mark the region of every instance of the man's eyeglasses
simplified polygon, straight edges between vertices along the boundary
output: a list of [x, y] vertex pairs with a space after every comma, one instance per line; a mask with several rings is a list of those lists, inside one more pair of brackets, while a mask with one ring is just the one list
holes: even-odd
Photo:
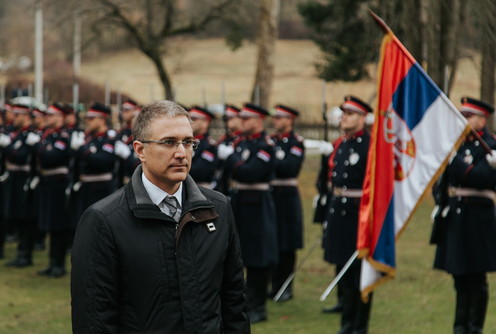
[[155, 140], [141, 140], [142, 143], [156, 143], [160, 145], [169, 149], [172, 149], [179, 146], [181, 143], [185, 149], [196, 149], [199, 145], [200, 141], [197, 139], [189, 139], [181, 141], [174, 140], [170, 139], [166, 140], [161, 140], [163, 141]]

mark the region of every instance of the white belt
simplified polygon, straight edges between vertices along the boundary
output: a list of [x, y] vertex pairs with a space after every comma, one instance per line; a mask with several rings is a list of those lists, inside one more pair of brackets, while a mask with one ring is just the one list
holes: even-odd
[[42, 169], [40, 170], [40, 174], [43, 176], [64, 175], [67, 175], [69, 172], [69, 168], [64, 166], [61, 167], [60, 167], [49, 169]]
[[266, 190], [270, 190], [270, 186], [269, 183], [254, 183], [250, 184], [244, 183], [234, 182], [233, 185], [233, 189], [242, 190], [262, 190], [262, 191]]
[[90, 175], [84, 174], [80, 175], [79, 180], [82, 182], [94, 182], [111, 181], [113, 178], [113, 174], [111, 173], [106, 173], [102, 174], [98, 174]]
[[8, 162], [6, 162], [6, 170], [11, 171], [20, 171], [29, 172], [30, 170], [30, 165], [28, 164], [23, 165], [19, 165]]
[[337, 188], [333, 188], [333, 195], [337, 197], [357, 198], [361, 198], [363, 193], [362, 189], [353, 189], [343, 188], [335, 187]]
[[270, 182], [271, 185], [274, 186], [298, 186], [298, 180], [295, 178], [290, 178], [286, 179], [275, 179]]
[[495, 192], [491, 190], [488, 189], [482, 190], [471, 188], [463, 188], [449, 187], [448, 190], [448, 194], [450, 197], [454, 197], [458, 196], [463, 197], [480, 197], [487, 198], [494, 201], [495, 199]]

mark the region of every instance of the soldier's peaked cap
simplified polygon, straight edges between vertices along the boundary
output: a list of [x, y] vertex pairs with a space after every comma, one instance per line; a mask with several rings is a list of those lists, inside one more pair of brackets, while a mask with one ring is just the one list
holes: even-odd
[[95, 102], [89, 109], [87, 112], [87, 117], [108, 117], [111, 113], [111, 109], [105, 105], [101, 103], [97, 102]]
[[285, 105], [279, 104], [278, 103], [275, 107], [275, 116], [285, 116], [296, 117], [300, 115], [299, 111], [295, 109]]
[[241, 110], [237, 107], [231, 104], [226, 104], [225, 112], [227, 117], [237, 117], [239, 113]]
[[58, 114], [61, 115], [65, 114], [65, 108], [62, 104], [58, 103], [53, 103], [47, 108], [46, 113], [50, 115]]
[[462, 97], [461, 100], [462, 106], [461, 104], [460, 112], [465, 113], [470, 113], [480, 115], [486, 117], [487, 117], [492, 113], [494, 112], [494, 107], [491, 105], [481, 100], [479, 100], [469, 97]]
[[240, 113], [241, 118], [244, 115], [249, 115], [249, 114], [261, 117], [261, 118], [265, 118], [266, 116], [270, 115], [268, 111], [262, 107], [258, 105], [251, 103], [244, 103], [243, 107]]
[[342, 111], [343, 110], [348, 110], [363, 114], [366, 114], [373, 111], [373, 110], [368, 104], [356, 97], [351, 95], [349, 95], [344, 97], [344, 102], [341, 106]]
[[211, 121], [215, 116], [213, 113], [206, 108], [196, 105], [194, 107], [193, 105], [189, 111], [190, 116], [193, 118], [198, 118], [205, 119], [209, 121]]

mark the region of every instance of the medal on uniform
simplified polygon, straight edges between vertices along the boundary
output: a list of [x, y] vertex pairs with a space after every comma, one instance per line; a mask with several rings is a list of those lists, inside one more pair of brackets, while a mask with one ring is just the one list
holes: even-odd
[[470, 165], [473, 161], [473, 156], [471, 155], [466, 155], [463, 159], [464, 162]]
[[349, 161], [350, 165], [355, 165], [359, 161], [360, 157], [358, 153], [352, 153], [349, 157]]
[[285, 151], [281, 149], [277, 150], [277, 151], [275, 155], [278, 160], [283, 160], [285, 156]]
[[248, 159], [250, 156], [250, 150], [248, 149], [246, 149], [242, 152], [241, 157], [243, 161], [249, 160]]

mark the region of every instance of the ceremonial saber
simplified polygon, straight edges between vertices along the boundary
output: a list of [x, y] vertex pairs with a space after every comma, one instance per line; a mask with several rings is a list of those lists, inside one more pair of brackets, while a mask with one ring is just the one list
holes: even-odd
[[296, 269], [290, 274], [281, 287], [273, 299], [274, 302], [277, 302], [280, 298], [295, 276], [296, 272], [300, 269], [303, 264], [308, 258], [314, 250], [321, 242], [321, 238], [319, 237], [318, 239], [310, 249], [305, 256], [300, 262]]
[[349, 268], [358, 255], [358, 250], [356, 250], [349, 259], [339, 273], [331, 283], [320, 297], [320, 301], [324, 301], [339, 281]]

